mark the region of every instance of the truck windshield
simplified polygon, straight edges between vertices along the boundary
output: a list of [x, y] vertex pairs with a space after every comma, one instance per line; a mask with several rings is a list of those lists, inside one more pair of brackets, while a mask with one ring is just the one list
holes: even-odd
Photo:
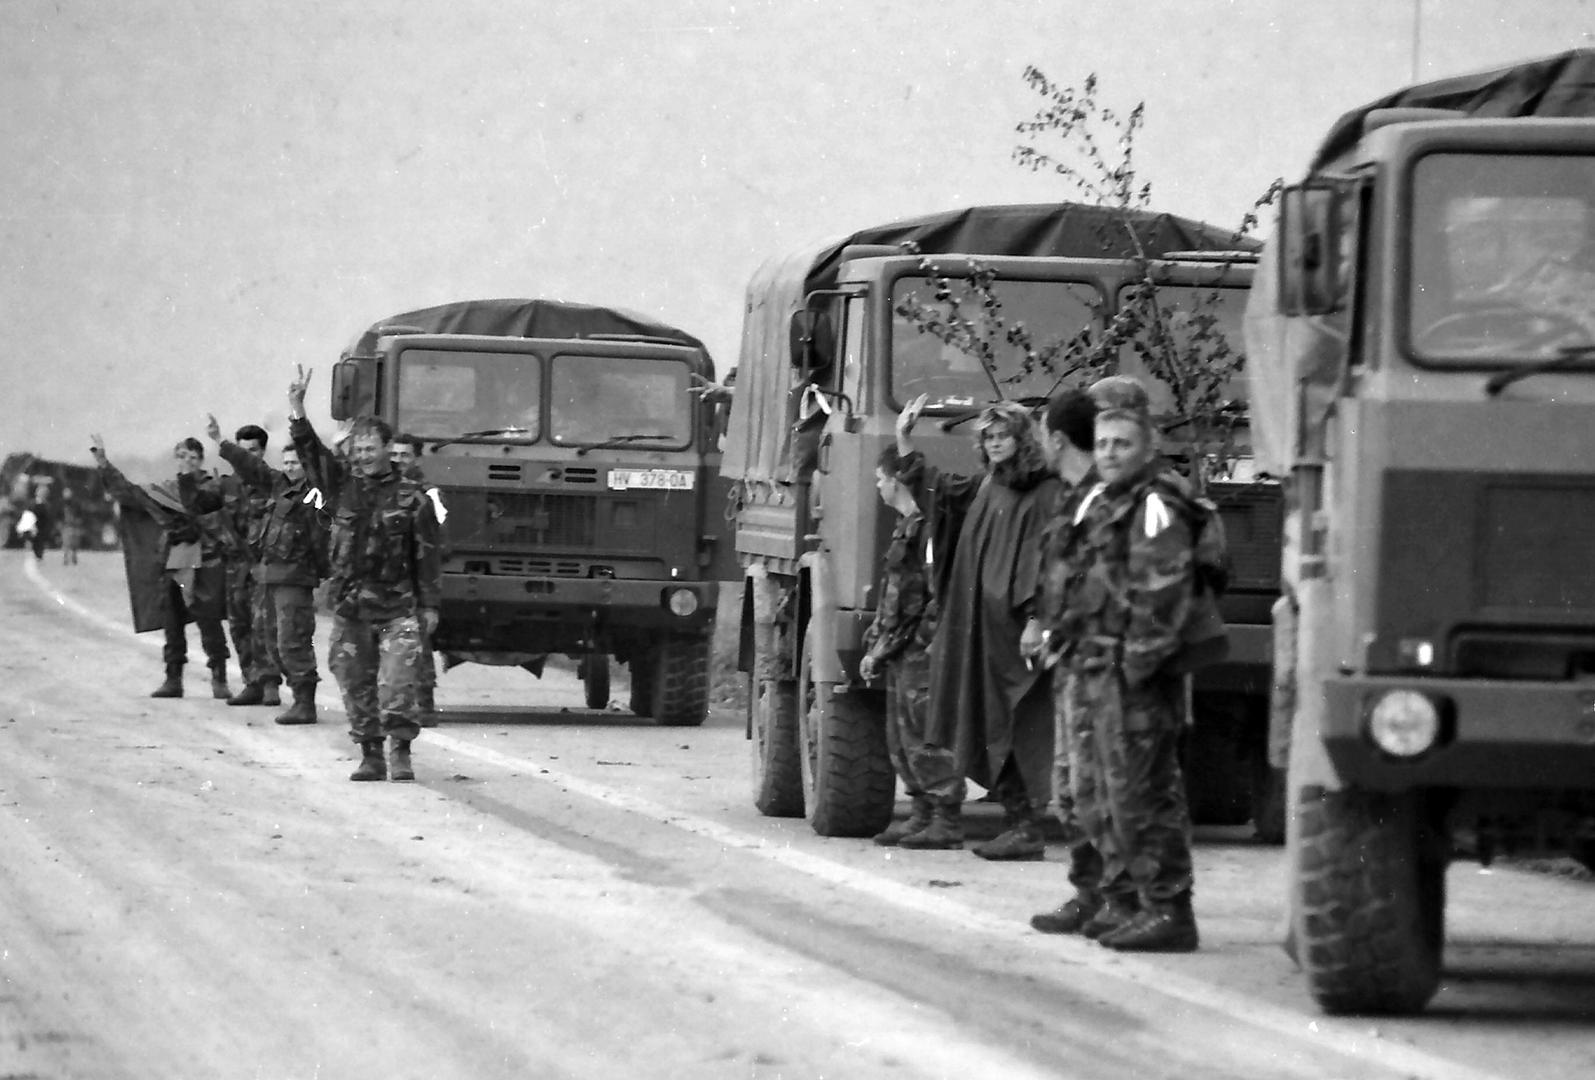
[[[922, 393], [929, 396], [927, 408], [966, 408], [996, 400], [998, 395], [976, 356], [956, 345], [949, 344], [899, 312], [905, 305], [945, 312], [947, 307], [934, 301], [934, 287], [923, 277], [908, 276], [896, 280], [892, 294], [891, 393], [898, 407]], [[1069, 339], [1088, 329], [1094, 334], [1099, 327], [1103, 296], [1097, 288], [1081, 282], [997, 279], [991, 293], [1001, 303], [1003, 321], [1010, 326], [1021, 322], [1037, 347]], [[1005, 399], [1048, 395], [1057, 385], [1058, 375], [1044, 370], [1023, 371], [1023, 351], [1003, 340], [1000, 330], [994, 343], [997, 359], [994, 375]], [[964, 281], [951, 279], [953, 294], [965, 316], [978, 319], [982, 297]]]
[[589, 445], [612, 442], [618, 445], [633, 445], [651, 450], [686, 448], [691, 442], [693, 408], [688, 365], [680, 361], [648, 358], [628, 358], [585, 355], [558, 355], [553, 358], [550, 376], [550, 439], [564, 445]]
[[1413, 169], [1408, 348], [1416, 361], [1496, 367], [1557, 357], [1564, 348], [1595, 345], [1595, 160], [1568, 155], [1434, 153], [1421, 158]]
[[[1156, 299], [1176, 348], [1185, 354], [1217, 362], [1232, 362], [1244, 354], [1243, 320], [1249, 289], [1241, 285], [1203, 286], [1159, 284], [1156, 289]], [[1236, 374], [1226, 382], [1222, 395], [1224, 400], [1244, 405], [1248, 398], [1248, 384], [1243, 365], [1236, 363]], [[1171, 392], [1158, 378], [1146, 379], [1154, 413], [1174, 412]], [[1145, 365], [1134, 345], [1126, 345], [1121, 349], [1120, 370], [1129, 374], [1142, 374]], [[1134, 291], [1135, 286], [1126, 286], [1120, 289], [1120, 304]]]
[[426, 438], [455, 438], [471, 432], [499, 432], [492, 438], [503, 441], [530, 441], [536, 439], [540, 430], [541, 371], [538, 357], [525, 353], [475, 352], [415, 348], [401, 350], [398, 357], [397, 418], [398, 430]]

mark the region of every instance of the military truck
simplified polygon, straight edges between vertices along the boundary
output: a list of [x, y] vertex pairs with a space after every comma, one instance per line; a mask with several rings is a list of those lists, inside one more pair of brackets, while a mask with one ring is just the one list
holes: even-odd
[[617, 308], [535, 299], [468, 300], [400, 314], [370, 326], [335, 365], [331, 413], [336, 420], [371, 413], [425, 442], [421, 468], [428, 484], [438, 486], [444, 506], [442, 604], [434, 646], [446, 661], [525, 666], [539, 675], [547, 655], [561, 652], [577, 661], [589, 708], [604, 708], [609, 701], [611, 661], [630, 667], [630, 711], [665, 725], [701, 725], [708, 704], [711, 639], [721, 579], [735, 572], [729, 545], [721, 542], [726, 494], [718, 470], [723, 417], [692, 392], [695, 375], [713, 381], [714, 365], [702, 342], [685, 331]]
[[[1210, 306], [1237, 345], [1253, 255], [1235, 251], [1233, 232], [1164, 214], [1132, 213], [1071, 204], [974, 207], [880, 226], [766, 262], [750, 281], [723, 471], [735, 481], [735, 550], [745, 572], [739, 665], [749, 676], [748, 718], [755, 806], [768, 816], [806, 816], [821, 835], [867, 835], [885, 826], [894, 808], [895, 781], [885, 747], [883, 693], [858, 679], [863, 634], [874, 615], [876, 576], [892, 523], [873, 492], [874, 463], [903, 404], [923, 392], [931, 398], [916, 443], [937, 467], [966, 472], [977, 468], [968, 431], [956, 424], [991, 399], [1045, 397], [1058, 381], [1045, 371], [1022, 373], [1017, 351], [1005, 361], [996, 387], [978, 360], [924, 332], [899, 312], [909, 295], [932, 299], [934, 270], [954, 280], [974, 263], [996, 275], [994, 288], [1010, 321], [1023, 322], [1038, 341], [1103, 331], [1125, 293], [1144, 277], [1149, 253], [1161, 303], [1173, 310]], [[1251, 771], [1264, 767], [1271, 652], [1269, 609], [1277, 593], [1280, 510], [1277, 485], [1255, 482], [1243, 464], [1230, 482], [1215, 484], [1236, 559], [1226, 617], [1232, 622], [1232, 660], [1204, 675], [1213, 706], [1196, 726], [1191, 759], [1209, 771], [1193, 779], [1193, 800], [1250, 814]], [[1123, 370], [1135, 370], [1127, 348]]]
[[1410, 87], [1350, 111], [1333, 126], [1302, 181], [1285, 191], [1277, 235], [1260, 267], [1246, 322], [1257, 460], [1288, 476], [1290, 513], [1284, 575], [1293, 603], [1282, 605], [1282, 670], [1294, 675], [1275, 741], [1288, 752], [1291, 939], [1317, 1003], [1329, 1013], [1418, 1011], [1436, 993], [1444, 949], [1447, 864], [1455, 857], [1517, 853], [1595, 858], [1595, 473], [1595, 51], [1584, 50], [1502, 69]]

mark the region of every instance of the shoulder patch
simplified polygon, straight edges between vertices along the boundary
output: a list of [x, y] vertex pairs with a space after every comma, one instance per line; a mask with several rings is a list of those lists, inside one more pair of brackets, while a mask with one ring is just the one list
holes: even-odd
[[1170, 509], [1156, 490], [1148, 492], [1145, 502], [1144, 532], [1147, 538], [1154, 538], [1170, 526], [1171, 520]]

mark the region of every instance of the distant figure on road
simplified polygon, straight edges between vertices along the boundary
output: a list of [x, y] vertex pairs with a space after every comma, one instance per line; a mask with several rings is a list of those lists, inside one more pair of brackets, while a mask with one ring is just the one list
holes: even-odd
[[73, 489], [67, 488], [62, 491], [60, 522], [60, 532], [63, 565], [76, 565], [83, 538], [84, 522], [82, 511], [77, 502], [77, 498]]
[[[309, 473], [323, 482], [332, 516], [330, 599], [334, 619], [328, 662], [340, 686], [353, 737], [361, 746], [362, 759], [350, 780], [373, 781], [389, 778], [414, 780], [410, 746], [420, 731], [416, 713], [416, 674], [421, 653], [421, 637], [436, 630], [441, 577], [436, 517], [421, 484], [404, 476], [391, 460], [392, 431], [380, 418], [362, 417], [351, 426], [349, 460], [345, 463], [321, 443], [305, 415], [303, 405], [309, 374], [301, 368], [289, 391], [291, 434]], [[384, 735], [391, 739], [391, 759], [383, 757]]]
[[159, 603], [164, 636], [165, 679], [150, 696], [170, 699], [183, 696], [183, 671], [187, 658], [186, 622], [196, 622], [210, 671], [213, 697], [224, 700], [231, 695], [227, 683], [228, 648], [222, 623], [226, 600], [224, 553], [228, 545], [225, 523], [218, 520], [225, 503], [219, 482], [204, 471], [204, 448], [196, 438], [185, 438], [174, 446], [177, 473], [174, 485], [135, 486], [108, 460], [102, 438], [94, 434], [91, 449], [108, 493], [121, 505], [148, 513], [164, 531], [158, 556], [162, 570]]

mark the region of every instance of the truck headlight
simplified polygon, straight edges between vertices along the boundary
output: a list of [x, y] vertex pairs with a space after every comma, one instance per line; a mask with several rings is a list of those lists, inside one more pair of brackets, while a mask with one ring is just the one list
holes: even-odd
[[675, 615], [681, 617], [691, 616], [699, 608], [699, 600], [695, 592], [689, 589], [675, 589], [669, 591], [667, 595], [667, 607]]
[[1386, 692], [1377, 699], [1369, 713], [1368, 732], [1375, 744], [1383, 751], [1393, 756], [1405, 758], [1416, 757], [1433, 747], [1439, 739], [1441, 728], [1441, 709], [1429, 696], [1414, 690], [1397, 689]]

